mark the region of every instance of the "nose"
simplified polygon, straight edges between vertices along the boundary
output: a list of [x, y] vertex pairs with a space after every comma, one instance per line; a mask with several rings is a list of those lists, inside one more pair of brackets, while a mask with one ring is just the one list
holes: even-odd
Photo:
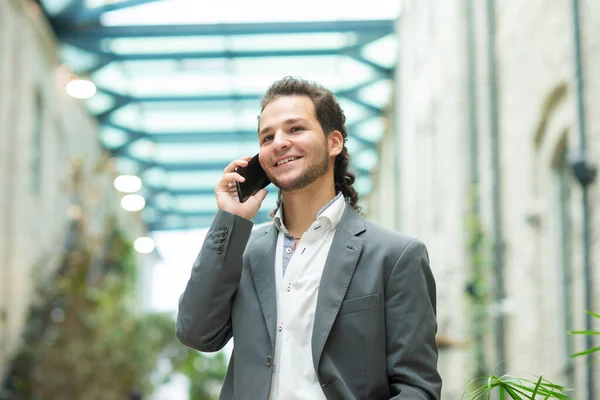
[[290, 143], [289, 139], [286, 134], [282, 130], [278, 130], [275, 134], [273, 140], [273, 142], [274, 150], [278, 152], [284, 150], [285, 150], [290, 147]]

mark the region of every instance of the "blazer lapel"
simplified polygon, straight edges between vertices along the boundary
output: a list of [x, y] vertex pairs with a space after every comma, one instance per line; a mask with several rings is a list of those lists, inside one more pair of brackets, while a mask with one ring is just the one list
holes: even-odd
[[278, 232], [275, 226], [271, 224], [270, 228], [263, 232], [263, 235], [254, 240], [251, 247], [249, 255], [251, 272], [254, 282], [260, 304], [271, 341], [274, 349], [275, 343], [275, 328], [277, 315], [275, 273], [274, 271], [276, 248]]
[[365, 230], [364, 219], [350, 206], [346, 204], [346, 209], [337, 227], [325, 265], [320, 283], [312, 335], [312, 352], [315, 371], [317, 371], [325, 344], [344, 298], [357, 264], [365, 240], [355, 236]]

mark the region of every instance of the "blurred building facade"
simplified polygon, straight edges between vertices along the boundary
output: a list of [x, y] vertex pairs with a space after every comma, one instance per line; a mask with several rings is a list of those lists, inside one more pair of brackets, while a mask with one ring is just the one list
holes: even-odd
[[[21, 0], [0, 1], [0, 374], [16, 348], [25, 322], [27, 309], [33, 300], [34, 266], [41, 266], [44, 274], [50, 275], [65, 247], [67, 228], [71, 219], [84, 218], [90, 235], [100, 235], [103, 231], [107, 217], [114, 217], [122, 231], [133, 239], [144, 234], [144, 227], [137, 215], [126, 212], [119, 206], [119, 197], [113, 186], [114, 175], [109, 159], [99, 144], [94, 123], [80, 101], [67, 95], [64, 88], [70, 76], [69, 71], [59, 63], [57, 45], [45, 20], [35, 3]], [[72, 174], [79, 162], [82, 166], [81, 187], [79, 191], [81, 207], [75, 206]]]
[[[587, 160], [600, 160], [600, 114], [598, 110], [600, 55], [600, 4], [593, 0], [581, 1], [580, 18], [575, 18], [571, 0], [497, 1], [435, 0], [405, 0], [398, 26], [400, 56], [397, 69], [395, 102], [389, 110], [387, 131], [379, 150], [380, 160], [374, 193], [366, 199], [370, 217], [381, 224], [415, 235], [427, 243], [438, 285], [438, 308], [441, 355], [439, 364], [444, 380], [444, 399], [459, 399], [467, 383], [478, 374], [506, 372], [536, 374], [577, 389], [576, 398], [584, 398], [588, 366], [584, 359], [569, 360], [568, 355], [584, 349], [583, 338], [566, 335], [568, 330], [584, 329], [585, 291], [592, 291], [592, 310], [600, 313], [599, 270], [593, 267], [587, 280], [584, 268], [586, 256], [594, 267], [600, 258], [598, 235], [600, 228], [600, 188], [597, 182], [589, 185], [587, 212], [583, 204], [582, 188], [570, 169], [568, 156], [584, 145]], [[134, 238], [145, 233], [137, 215], [123, 211], [112, 185], [114, 175], [97, 139], [96, 126], [81, 103], [63, 92], [70, 72], [60, 67], [55, 40], [35, 3], [23, 0], [0, 1], [0, 371], [16, 346], [31, 299], [33, 266], [41, 262], [50, 270], [63, 247], [69, 219], [81, 215], [72, 205], [70, 174], [74, 160], [84, 161], [84, 209], [94, 209], [90, 231], [101, 233], [105, 216], [116, 215], [122, 228]], [[581, 67], [583, 120], [579, 115], [578, 61]], [[576, 57], [575, 25], [581, 28], [581, 57]], [[584, 251], [584, 219], [589, 220], [589, 252]]]
[[[396, 98], [384, 140], [374, 194], [368, 199], [371, 217], [385, 225], [414, 234], [427, 243], [438, 285], [439, 332], [442, 343], [440, 366], [444, 380], [444, 399], [459, 399], [467, 383], [481, 373], [535, 374], [577, 390], [572, 398], [587, 399], [589, 378], [600, 393], [600, 371], [590, 372], [587, 361], [582, 358], [569, 359], [569, 355], [585, 349], [584, 337], [568, 335], [567, 331], [585, 329], [585, 310], [600, 311], [600, 242], [600, 187], [597, 182], [587, 185], [587, 205], [583, 204], [584, 191], [570, 164], [583, 150], [588, 164], [600, 161], [600, 75], [600, 4], [596, 1], [536, 0], [525, 3], [520, 1], [405, 0], [398, 26], [400, 56], [396, 76]], [[597, 322], [592, 320], [592, 328], [599, 329]], [[572, 7], [580, 2], [580, 11]]]

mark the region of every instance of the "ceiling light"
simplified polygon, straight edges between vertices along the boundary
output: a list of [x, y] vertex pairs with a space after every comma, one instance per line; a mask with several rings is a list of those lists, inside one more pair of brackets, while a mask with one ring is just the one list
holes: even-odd
[[145, 205], [145, 199], [141, 195], [135, 194], [130, 194], [125, 196], [121, 200], [121, 205], [125, 210], [130, 211], [139, 211], [143, 209]]
[[153, 239], [149, 237], [138, 237], [134, 242], [134, 247], [137, 252], [145, 254], [148, 253], [152, 252], [155, 248], [155, 243]]
[[114, 186], [118, 191], [128, 193], [133, 193], [138, 191], [142, 186], [142, 182], [140, 178], [134, 175], [122, 175], [115, 178], [114, 182]]
[[67, 93], [71, 96], [75, 98], [82, 99], [87, 99], [92, 97], [96, 92], [96, 85], [92, 82], [88, 80], [76, 78], [67, 83], [66, 88]]

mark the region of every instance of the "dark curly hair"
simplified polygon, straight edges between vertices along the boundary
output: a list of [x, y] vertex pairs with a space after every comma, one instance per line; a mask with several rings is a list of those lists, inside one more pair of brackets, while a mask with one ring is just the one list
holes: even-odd
[[[288, 76], [273, 83], [264, 95], [261, 101], [261, 114], [267, 105], [279, 97], [296, 95], [309, 97], [313, 102], [317, 118], [326, 136], [336, 130], [342, 134], [344, 143], [342, 151], [336, 158], [334, 164], [334, 181], [336, 193], [341, 192], [347, 203], [360, 213], [362, 208], [358, 205], [359, 196], [353, 185], [355, 181], [355, 174], [349, 170], [350, 155], [345, 144], [348, 136], [345, 124], [346, 118], [343, 111], [332, 92], [321, 85], [314, 82]], [[281, 192], [280, 190], [277, 203], [277, 208], [281, 207]], [[274, 216], [275, 210], [270, 215]]]

